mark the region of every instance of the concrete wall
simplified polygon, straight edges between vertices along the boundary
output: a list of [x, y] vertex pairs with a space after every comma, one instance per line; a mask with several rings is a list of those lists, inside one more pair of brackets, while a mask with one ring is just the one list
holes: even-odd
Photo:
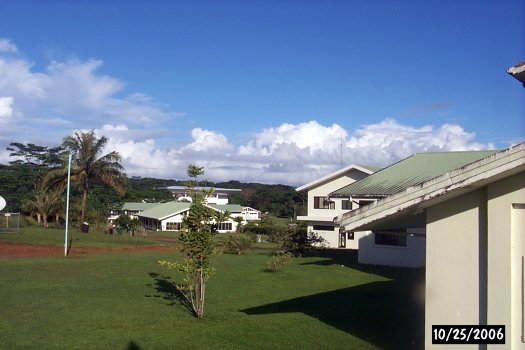
[[[466, 325], [474, 325], [479, 324], [479, 289], [480, 283], [479, 268], [480, 232], [486, 232], [486, 226], [480, 222], [480, 218], [483, 214], [482, 206], [486, 198], [483, 190], [478, 190], [427, 209], [427, 246], [426, 253], [425, 344], [425, 349], [450, 349], [450, 345], [431, 345], [431, 325], [451, 324]], [[461, 345], [462, 349], [478, 349], [478, 345]]]
[[488, 200], [488, 245], [489, 249], [488, 254], [487, 320], [488, 324], [506, 324], [506, 337], [512, 345], [512, 349], [525, 349], [525, 345], [522, 341], [523, 331], [523, 315], [522, 290], [523, 286], [521, 258], [525, 253], [525, 224], [524, 220], [525, 202], [525, 173], [521, 173], [488, 186], [487, 192]]
[[[486, 349], [525, 349], [525, 345], [522, 341], [523, 331], [523, 308], [522, 293], [523, 287], [521, 259], [525, 249], [525, 220], [520, 210], [525, 210], [525, 173], [520, 173], [427, 209], [427, 228], [425, 324], [425, 349], [450, 349], [450, 345], [431, 345], [431, 325], [445, 324], [470, 325], [486, 324], [493, 325], [506, 325], [506, 333], [507, 345], [488, 345]], [[479, 349], [478, 345], [461, 345], [461, 349]]]
[[[407, 236], [407, 245], [403, 247], [399, 246], [391, 246], [375, 244], [375, 240], [374, 233], [370, 231], [361, 232], [359, 243], [358, 262], [363, 264], [384, 265], [388, 266], [411, 267], [412, 268], [425, 266], [425, 236]], [[420, 229], [415, 229], [411, 232], [420, 233]]]

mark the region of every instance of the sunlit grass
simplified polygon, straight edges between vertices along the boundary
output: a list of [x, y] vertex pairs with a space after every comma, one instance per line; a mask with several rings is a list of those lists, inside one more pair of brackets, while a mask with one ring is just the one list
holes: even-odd
[[[418, 349], [423, 347], [423, 310], [414, 293], [425, 278], [420, 270], [357, 266], [354, 254], [333, 254], [326, 252], [324, 257], [296, 258], [279, 273], [264, 272], [271, 250], [253, 250], [244, 255], [222, 254], [212, 258], [217, 271], [208, 283], [204, 319], [197, 320], [184, 305], [171, 282], [182, 280], [175, 272], [161, 268], [156, 261], [163, 259], [174, 260], [179, 256], [174, 252], [116, 253], [89, 254], [68, 258], [51, 257], [15, 259], [0, 259], [0, 330], [1, 348], [14, 349], [291, 349]], [[108, 236], [91, 232], [87, 234], [75, 233], [83, 244], [94, 244], [99, 239], [101, 245], [110, 246], [121, 239], [126, 244], [149, 240], [140, 237]], [[24, 232], [28, 237], [39, 236], [40, 232]], [[50, 234], [61, 237], [59, 231]], [[159, 244], [153, 240], [148, 244]]]

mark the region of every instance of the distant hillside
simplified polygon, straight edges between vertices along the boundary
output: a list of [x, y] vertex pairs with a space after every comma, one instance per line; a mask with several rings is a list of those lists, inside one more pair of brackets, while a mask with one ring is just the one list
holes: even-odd
[[[306, 195], [295, 191], [293, 187], [282, 185], [270, 185], [255, 183], [243, 183], [236, 181], [227, 182], [200, 182], [201, 186], [242, 189], [242, 193], [231, 196], [229, 202], [248, 206], [281, 217], [293, 217], [306, 213]], [[88, 200], [88, 204], [93, 215], [101, 218], [107, 210], [119, 203], [130, 201], [142, 201], [153, 202], [168, 201], [173, 198], [170, 193], [165, 187], [177, 185], [185, 185], [187, 181], [136, 177], [130, 177], [128, 181], [125, 197], [120, 197], [114, 192], [98, 184], [92, 184]], [[27, 167], [4, 165], [0, 165], [0, 195], [6, 199], [7, 205], [4, 211], [21, 212], [23, 200], [33, 198], [37, 177], [42, 175], [42, 171], [39, 167], [34, 169]], [[72, 201], [79, 197], [79, 191], [72, 187]]]
[[[205, 186], [221, 188], [231, 188], [242, 189], [241, 193], [230, 196], [230, 203], [245, 205], [281, 217], [294, 217], [306, 212], [306, 195], [303, 193], [297, 193], [293, 187], [284, 185], [271, 185], [256, 183], [242, 183], [238, 181], [220, 182], [215, 183], [207, 181], [199, 184], [201, 186]], [[144, 200], [149, 202], [170, 200], [172, 198], [170, 193], [163, 188], [176, 185], [185, 185], [187, 181], [132, 177], [129, 180], [126, 196], [121, 201], [139, 201]]]

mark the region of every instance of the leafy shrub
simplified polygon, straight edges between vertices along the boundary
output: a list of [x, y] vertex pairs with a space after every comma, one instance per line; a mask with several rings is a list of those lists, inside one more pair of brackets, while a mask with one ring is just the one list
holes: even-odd
[[239, 256], [247, 250], [251, 248], [253, 241], [252, 236], [246, 234], [236, 233], [231, 235], [226, 242], [226, 246], [228, 251], [237, 253]]
[[281, 270], [281, 268], [288, 264], [292, 261], [293, 256], [291, 253], [287, 252], [285, 253], [280, 253], [273, 256], [272, 257], [267, 263], [267, 270], [265, 271], [272, 272], [277, 272]]

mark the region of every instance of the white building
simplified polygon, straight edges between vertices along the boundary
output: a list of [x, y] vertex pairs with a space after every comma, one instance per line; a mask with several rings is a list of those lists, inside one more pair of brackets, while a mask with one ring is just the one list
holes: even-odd
[[[182, 229], [182, 223], [184, 218], [189, 214], [191, 203], [185, 202], [174, 201], [160, 204], [139, 213], [138, 216], [140, 221], [146, 229], [157, 231], [177, 231]], [[214, 205], [206, 205], [218, 212], [230, 212], [230, 218], [223, 222], [218, 223], [217, 232], [235, 232], [239, 223], [234, 219], [239, 216], [243, 219], [241, 223], [242, 224], [252, 220], [258, 220], [258, 218], [250, 214], [254, 209], [234, 204], [222, 205]]]
[[307, 232], [312, 232], [323, 238], [326, 242], [327, 247], [336, 248], [347, 248], [358, 249], [358, 241], [362, 234], [355, 232], [348, 233], [342, 232], [340, 234], [339, 225], [334, 223], [334, 218], [359, 206], [359, 202], [349, 200], [348, 198], [329, 198], [329, 194], [343, 187], [361, 179], [373, 173], [370, 169], [352, 164], [344, 168], [296, 188], [297, 192], [307, 191], [308, 200], [306, 216], [298, 216], [296, 220], [307, 221]]
[[[238, 189], [213, 188], [214, 192], [210, 195], [205, 198], [205, 203], [210, 204], [220, 205], [224, 205], [228, 204], [229, 200], [229, 195], [242, 192], [243, 191], [240, 189]], [[167, 188], [178, 201], [182, 201], [191, 202], [192, 200], [190, 190], [185, 186], [169, 186]], [[195, 192], [202, 192], [203, 190], [207, 191], [210, 190], [210, 187], [196, 187], [192, 189]]]

